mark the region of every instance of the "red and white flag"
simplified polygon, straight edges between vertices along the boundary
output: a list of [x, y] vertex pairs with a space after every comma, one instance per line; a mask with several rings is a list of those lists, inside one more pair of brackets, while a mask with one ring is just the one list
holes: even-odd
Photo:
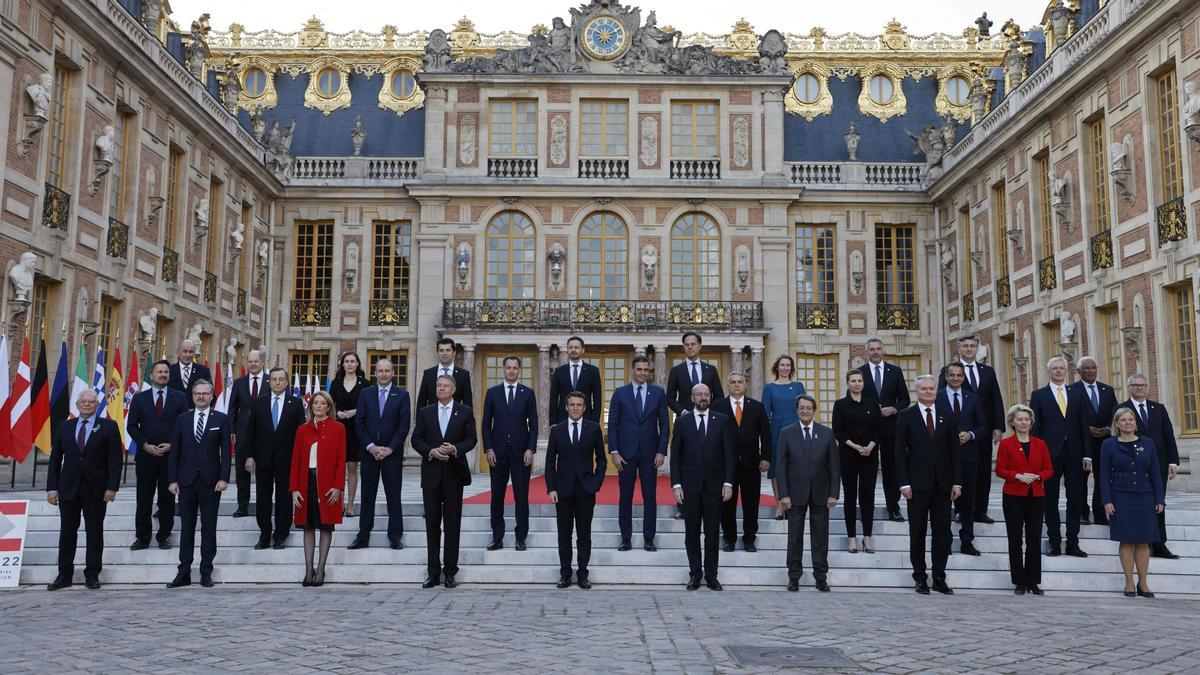
[[30, 369], [30, 345], [27, 337], [23, 343], [22, 356], [11, 392], [8, 398], [0, 409], [0, 424], [8, 426], [10, 437], [8, 456], [12, 457], [17, 462], [23, 462], [30, 452], [33, 442], [33, 433], [31, 412]]

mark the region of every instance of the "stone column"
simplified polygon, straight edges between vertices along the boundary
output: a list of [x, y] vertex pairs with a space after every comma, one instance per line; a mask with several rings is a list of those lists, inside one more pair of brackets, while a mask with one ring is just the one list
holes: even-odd
[[[791, 266], [789, 251], [791, 240], [785, 236], [760, 238], [759, 244], [761, 252], [761, 272], [758, 276], [761, 292], [754, 296], [763, 302], [764, 327], [768, 332], [763, 348], [774, 354], [787, 352], [791, 333], [789, 319], [792, 314], [790, 303], [791, 296], [789, 280], [792, 275], [785, 273]], [[765, 208], [772, 225], [786, 225], [786, 207], [776, 208], [774, 203]]]
[[668, 373], [667, 358], [667, 347], [660, 345], [654, 345], [655, 352], [653, 361], [654, 363], [654, 383], [665, 389], [666, 387]]
[[[781, 87], [763, 90], [763, 139], [778, 139], [783, 137], [784, 131], [784, 91]], [[768, 142], [761, 150], [764, 164], [764, 184], [786, 184], [786, 177], [784, 171], [784, 156], [782, 144]]]
[[[477, 382], [483, 385], [483, 377], [479, 374], [475, 372], [474, 363], [475, 365], [475, 343], [459, 343], [463, 348], [462, 368], [470, 374], [473, 382]], [[483, 392], [484, 390], [481, 385], [478, 391]], [[469, 403], [474, 406], [474, 402]]]
[[763, 357], [763, 351], [764, 347], [761, 345], [751, 345], [751, 363], [749, 376], [750, 384], [750, 392], [761, 392], [764, 386]]
[[743, 345], [734, 345], [729, 347], [731, 355], [730, 366], [731, 372], [745, 372], [743, 361]]
[[444, 175], [446, 163], [445, 140], [447, 132], [445, 121], [447, 105], [447, 89], [444, 85], [428, 86], [425, 92], [426, 97], [425, 102], [426, 113], [425, 136], [427, 143], [425, 154], [424, 169], [426, 174]]
[[[550, 343], [539, 343], [536, 366], [537, 370], [536, 382], [538, 405], [538, 419], [539, 429], [543, 430], [539, 435], [539, 449], [547, 446], [549, 435], [549, 422], [550, 384], [553, 366], [550, 357]], [[538, 471], [544, 469], [545, 453], [539, 453], [535, 456], [533, 470]]]

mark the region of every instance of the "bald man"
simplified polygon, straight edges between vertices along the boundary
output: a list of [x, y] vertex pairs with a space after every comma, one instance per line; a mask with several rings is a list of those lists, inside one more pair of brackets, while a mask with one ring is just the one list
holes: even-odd
[[177, 362], [171, 365], [167, 387], [185, 393], [189, 410], [194, 407], [191, 385], [202, 378], [211, 382], [211, 374], [209, 369], [206, 365], [195, 362], [197, 351], [197, 346], [193, 341], [186, 339], [181, 342], [177, 352]]

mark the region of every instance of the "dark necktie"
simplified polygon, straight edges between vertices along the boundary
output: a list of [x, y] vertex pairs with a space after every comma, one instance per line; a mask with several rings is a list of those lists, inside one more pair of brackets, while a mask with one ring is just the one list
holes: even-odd
[[181, 375], [182, 385], [185, 390], [189, 389], [188, 388], [190, 377], [191, 366], [189, 365], [187, 366], [181, 366]]
[[699, 415], [699, 432], [702, 437], [706, 437], [706, 425], [705, 416], [703, 413]]
[[932, 415], [930, 408], [925, 408], [925, 421], [928, 433], [932, 439], [935, 435], [935, 430], [934, 423]]
[[507, 403], [510, 408], [513, 404], [514, 396], [514, 385], [509, 384], [508, 386]]
[[257, 399], [259, 394], [258, 381], [258, 376], [252, 377], [251, 396], [252, 400]]
[[806, 443], [811, 441], [810, 429], [808, 427], [804, 427], [804, 439]]
[[577, 390], [578, 386], [579, 368], [579, 364], [572, 364], [572, 389]]
[[77, 442], [77, 446], [81, 455], [83, 454], [85, 444], [87, 437], [87, 427], [89, 420], [87, 419], [81, 419], [78, 427]]
[[157, 393], [156, 406], [156, 416], [161, 417], [164, 410], [164, 391], [160, 390]]
[[978, 392], [978, 383], [976, 378], [975, 369], [975, 364], [967, 364], [968, 374], [968, 380], [971, 386], [974, 391]]
[[579, 439], [579, 422], [575, 420], [572, 424], [572, 445], [578, 445]]
[[696, 362], [691, 362], [691, 379], [693, 386], [700, 383], [700, 378], [698, 374], [698, 368]]
[[1140, 411], [1140, 415], [1142, 419], [1143, 425], [1148, 429], [1148, 417], [1145, 405], [1143, 402], [1138, 405]]
[[1090, 384], [1089, 387], [1090, 393], [1090, 397], [1094, 410], [1097, 411], [1099, 410], [1099, 403], [1097, 389], [1095, 384]]
[[878, 397], [882, 397], [882, 373], [880, 365], [876, 365], [875, 368], [874, 383]]
[[195, 440], [197, 444], [199, 444], [204, 434], [205, 424], [205, 413], [200, 411], [197, 415], [197, 423], [195, 431]]
[[961, 411], [959, 393], [955, 391], [953, 405], [954, 411], [956, 418], [960, 415]]
[[642, 392], [643, 385], [639, 385], [636, 389], [636, 393], [635, 400], [637, 410], [639, 414], [643, 412], [644, 408], [644, 402]]

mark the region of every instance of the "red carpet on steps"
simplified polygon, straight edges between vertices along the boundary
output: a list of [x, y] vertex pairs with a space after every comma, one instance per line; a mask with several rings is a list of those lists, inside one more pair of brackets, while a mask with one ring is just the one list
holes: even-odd
[[[597, 505], [617, 505], [619, 500], [619, 491], [618, 476], [609, 474], [597, 496]], [[529, 502], [535, 505], [550, 504], [546, 488], [544, 476], [536, 476], [530, 479]], [[657, 485], [657, 502], [659, 506], [667, 505], [675, 503], [668, 476], [658, 476]], [[464, 504], [490, 504], [491, 491], [485, 491], [481, 493], [464, 499]], [[775, 506], [775, 498], [768, 495], [762, 495], [760, 506]], [[642, 504], [641, 486], [635, 486], [633, 504]], [[506, 492], [505, 504], [514, 504], [511, 486]], [[480, 475], [473, 479], [486, 481], [489, 477]]]

